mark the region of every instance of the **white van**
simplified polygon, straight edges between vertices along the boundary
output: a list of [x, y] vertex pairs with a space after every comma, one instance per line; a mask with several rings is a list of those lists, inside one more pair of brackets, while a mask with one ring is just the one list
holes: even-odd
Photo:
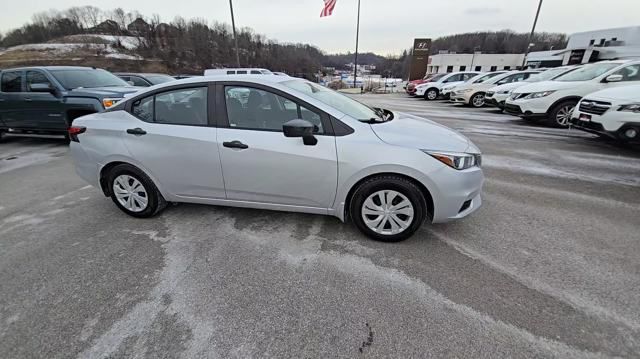
[[225, 68], [223, 69], [206, 69], [203, 76], [222, 75], [244, 75], [248, 74], [261, 75], [269, 75], [274, 74], [269, 70], [261, 68]]

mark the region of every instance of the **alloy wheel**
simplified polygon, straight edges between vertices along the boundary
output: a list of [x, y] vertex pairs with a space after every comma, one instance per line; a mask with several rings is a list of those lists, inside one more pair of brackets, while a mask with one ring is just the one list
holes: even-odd
[[413, 205], [409, 199], [401, 193], [393, 190], [380, 190], [370, 195], [363, 203], [361, 212], [365, 225], [374, 232], [385, 235], [394, 235], [402, 232], [411, 226], [414, 216], [414, 210]]
[[565, 127], [569, 126], [571, 116], [575, 108], [575, 105], [567, 105], [562, 107], [557, 111], [556, 116], [556, 122], [561, 126]]
[[113, 191], [118, 201], [123, 207], [132, 212], [141, 212], [146, 209], [149, 200], [148, 195], [146, 190], [140, 181], [130, 175], [122, 174], [115, 178], [113, 182]]
[[429, 90], [427, 93], [427, 98], [430, 100], [435, 100], [437, 97], [437, 92], [434, 90]]
[[475, 95], [472, 100], [472, 103], [474, 107], [480, 107], [484, 106], [485, 100], [484, 96], [480, 94], [476, 95]]

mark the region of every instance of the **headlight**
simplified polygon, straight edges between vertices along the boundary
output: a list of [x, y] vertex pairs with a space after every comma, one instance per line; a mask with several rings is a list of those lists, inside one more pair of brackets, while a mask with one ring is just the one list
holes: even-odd
[[630, 112], [639, 113], [640, 111], [640, 103], [637, 103], [633, 104], [628, 104], [620, 106], [621, 107], [617, 110], [619, 111]]
[[115, 104], [121, 100], [123, 99], [121, 98], [104, 98], [102, 101], [102, 103], [105, 109], [115, 105]]
[[438, 160], [448, 166], [458, 170], [462, 170], [470, 168], [475, 166], [480, 167], [482, 162], [481, 158], [481, 154], [462, 153], [446, 152], [424, 150], [420, 150]]
[[525, 99], [532, 99], [544, 97], [548, 96], [554, 93], [556, 91], [545, 91], [543, 92], [537, 92], [531, 93], [528, 95], [523, 98]]
[[504, 91], [499, 91], [496, 93], [501, 94], [508, 94], [511, 92], [508, 90], [502, 90]]
[[462, 89], [455, 91], [458, 93], [467, 93], [473, 90], [471, 89]]

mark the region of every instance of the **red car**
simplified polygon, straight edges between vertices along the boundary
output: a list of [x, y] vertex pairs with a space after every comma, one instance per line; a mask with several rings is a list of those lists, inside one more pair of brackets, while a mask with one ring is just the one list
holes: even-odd
[[409, 81], [405, 88], [406, 91], [410, 96], [414, 96], [416, 91], [416, 86], [427, 82], [432, 78], [439, 74], [427, 74], [424, 78], [415, 80]]

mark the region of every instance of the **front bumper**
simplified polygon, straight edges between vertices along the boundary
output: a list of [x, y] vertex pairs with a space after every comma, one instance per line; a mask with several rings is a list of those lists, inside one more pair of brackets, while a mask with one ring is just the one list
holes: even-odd
[[504, 109], [506, 100], [508, 97], [508, 95], [506, 95], [494, 93], [493, 95], [489, 96], [490, 97], [485, 96], [485, 103], [490, 106], [498, 107], [502, 109]]
[[436, 178], [437, 182], [443, 184], [438, 193], [431, 193], [434, 201], [434, 208], [433, 223], [442, 223], [447, 222], [465, 217], [479, 209], [482, 203], [481, 197], [481, 193], [484, 177], [482, 170], [477, 167], [459, 171], [447, 168], [446, 170], [439, 173], [440, 178]]
[[[640, 136], [630, 139], [624, 136], [624, 132], [629, 128], [633, 128], [640, 132], [640, 115], [631, 113], [623, 113], [616, 111], [609, 110], [602, 115], [597, 115], [583, 112], [576, 110], [570, 120], [572, 127], [591, 133], [605, 136], [613, 139], [631, 143], [640, 143]], [[581, 113], [592, 117], [589, 121], [584, 121], [579, 119]]]
[[547, 117], [546, 112], [540, 113], [535, 113], [529, 110], [525, 110], [518, 104], [513, 103], [508, 101], [506, 101], [503, 108], [506, 113], [512, 115], [517, 116], [528, 119], [543, 119]]

